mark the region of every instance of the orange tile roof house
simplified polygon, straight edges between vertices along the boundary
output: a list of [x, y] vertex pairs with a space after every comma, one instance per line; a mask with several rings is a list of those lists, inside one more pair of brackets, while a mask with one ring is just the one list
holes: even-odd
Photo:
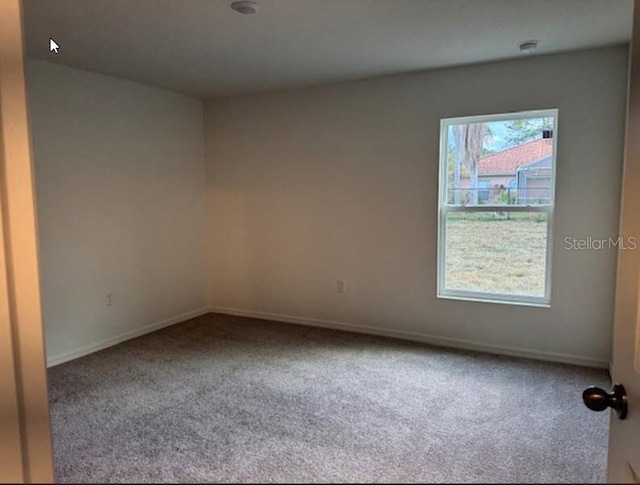
[[522, 166], [551, 156], [553, 148], [553, 139], [537, 139], [484, 157], [479, 160], [478, 173], [478, 177], [501, 176], [508, 176], [515, 177], [518, 169]]
[[[535, 203], [539, 200], [545, 200], [550, 197], [551, 175], [551, 167], [553, 148], [553, 139], [541, 138], [483, 157], [478, 161], [478, 193], [480, 203], [496, 203], [501, 191], [508, 190], [504, 203], [522, 203], [526, 204]], [[463, 180], [463, 186], [469, 187], [470, 180]]]

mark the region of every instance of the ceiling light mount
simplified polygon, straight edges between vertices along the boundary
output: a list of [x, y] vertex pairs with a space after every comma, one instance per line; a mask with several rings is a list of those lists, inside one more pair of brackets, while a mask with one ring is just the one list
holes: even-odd
[[231, 4], [231, 8], [237, 12], [243, 14], [252, 14], [256, 13], [259, 9], [259, 5], [255, 2], [251, 1], [236, 1]]
[[537, 47], [538, 47], [539, 41], [537, 40], [528, 40], [520, 43], [518, 46], [521, 53], [525, 53], [530, 54], [536, 51]]

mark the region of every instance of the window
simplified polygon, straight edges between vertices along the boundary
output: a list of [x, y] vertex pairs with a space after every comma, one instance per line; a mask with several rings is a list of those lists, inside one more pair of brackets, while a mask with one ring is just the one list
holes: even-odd
[[555, 189], [555, 172], [558, 111], [554, 109], [507, 114], [445, 119], [441, 123], [440, 178], [439, 191], [438, 290], [438, 297], [545, 306], [550, 306], [551, 284], [551, 236]]

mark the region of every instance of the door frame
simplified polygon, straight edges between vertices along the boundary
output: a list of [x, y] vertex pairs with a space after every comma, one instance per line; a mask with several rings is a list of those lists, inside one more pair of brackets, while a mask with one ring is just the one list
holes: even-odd
[[637, 407], [640, 403], [640, 376], [635, 367], [635, 358], [640, 316], [640, 249], [633, 245], [640, 234], [640, 222], [637, 216], [640, 205], [640, 141], [637, 136], [640, 131], [640, 0], [635, 0], [634, 4], [632, 41], [630, 47], [624, 164], [621, 187], [620, 216], [620, 224], [619, 235], [624, 242], [618, 252], [615, 297], [614, 320], [612, 339], [612, 355], [610, 371], [614, 383], [620, 383], [625, 386], [629, 404], [629, 413], [625, 420], [619, 420], [615, 413], [611, 413], [609, 435], [607, 481], [613, 483], [634, 483], [638, 481], [637, 475], [640, 470], [640, 434], [640, 417]]
[[0, 482], [53, 483], [52, 451], [47, 388], [44, 337], [41, 311], [34, 183], [25, 76], [25, 60], [22, 0], [0, 0], [0, 367], [1, 413], [4, 421], [0, 425]]

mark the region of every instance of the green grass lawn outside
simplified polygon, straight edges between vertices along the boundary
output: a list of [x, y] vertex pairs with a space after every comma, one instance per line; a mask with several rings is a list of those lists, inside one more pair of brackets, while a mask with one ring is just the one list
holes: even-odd
[[447, 218], [446, 245], [446, 288], [496, 293], [504, 293], [534, 296], [544, 296], [547, 235], [547, 221], [545, 213], [495, 213], [449, 213]]

